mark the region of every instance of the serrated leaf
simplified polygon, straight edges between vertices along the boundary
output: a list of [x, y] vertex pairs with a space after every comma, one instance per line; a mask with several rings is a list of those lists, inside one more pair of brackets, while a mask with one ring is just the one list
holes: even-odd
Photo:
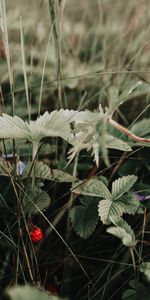
[[17, 116], [12, 117], [8, 115], [3, 113], [1, 117], [0, 115], [0, 138], [22, 138], [26, 139], [30, 136], [29, 135], [28, 123], [23, 121], [22, 119]]
[[111, 194], [105, 184], [101, 181], [95, 178], [93, 178], [86, 181], [81, 182], [77, 182], [72, 188], [72, 191], [75, 193], [89, 196], [100, 197], [107, 199], [112, 199], [112, 198]]
[[122, 240], [123, 245], [127, 246], [128, 247], [134, 247], [137, 243], [134, 233], [129, 224], [122, 219], [121, 219], [117, 222], [115, 222], [116, 227], [114, 226], [111, 227], [107, 229], [107, 232], [117, 237]]
[[106, 147], [112, 149], [114, 149], [122, 151], [132, 151], [131, 147], [125, 142], [120, 139], [115, 137], [111, 135], [106, 135]]
[[75, 207], [71, 209], [70, 214], [71, 221], [73, 225], [76, 232], [80, 237], [85, 239], [89, 237], [94, 231], [98, 222], [97, 205], [97, 199], [89, 197], [85, 197], [81, 199], [81, 201], [82, 205], [78, 206]]
[[133, 194], [133, 195], [128, 194], [130, 195], [125, 195], [120, 198], [120, 202], [121, 200], [126, 206], [125, 213], [134, 215], [134, 214], [138, 213], [139, 214], [144, 213], [144, 210], [142, 206], [141, 205], [140, 201], [137, 201], [137, 197]]
[[100, 218], [104, 225], [105, 224], [110, 224], [113, 218], [114, 219], [120, 218], [125, 211], [126, 207], [126, 205], [120, 201], [102, 200], [100, 200], [98, 206], [98, 213]]
[[118, 199], [118, 198], [129, 190], [133, 185], [136, 182], [137, 178], [137, 177], [133, 175], [127, 175], [129, 176], [125, 176], [114, 181], [112, 185], [112, 196], [114, 200]]
[[48, 194], [44, 191], [41, 189], [34, 186], [33, 188], [29, 188], [27, 189], [22, 201], [22, 205], [23, 209], [26, 214], [35, 214], [39, 213], [39, 210], [43, 211], [44, 210], [50, 205], [50, 198]]
[[50, 113], [46, 112], [41, 116], [34, 121], [24, 122], [20, 117], [16, 116], [12, 117], [6, 114], [2, 114], [2, 116], [0, 116], [0, 138], [11, 138], [26, 139], [32, 142], [38, 142], [43, 138], [47, 136], [56, 137], [61, 137], [67, 140], [68, 140], [70, 135], [71, 131], [70, 123], [72, 122], [74, 118], [76, 113], [79, 113], [72, 110], [66, 110], [62, 109], [58, 111], [56, 110], [55, 110]]
[[50, 296], [44, 292], [43, 292], [39, 290], [34, 287], [25, 286], [19, 287], [20, 286], [13, 288], [7, 290], [6, 294], [10, 297], [11, 300], [24, 300], [28, 299], [37, 300], [60, 300], [60, 298], [54, 296]]
[[52, 175], [51, 180], [58, 182], [73, 182], [78, 180], [78, 179], [71, 175], [61, 170], [56, 169], [52, 169]]
[[45, 164], [41, 161], [37, 161], [34, 163], [34, 167], [32, 163], [29, 163], [24, 170], [22, 176], [22, 178], [26, 178], [33, 175], [32, 172], [32, 168], [34, 172], [34, 177], [43, 179], [44, 180], [49, 180], [59, 182], [73, 182], [77, 180], [76, 178], [69, 174], [61, 170], [55, 169], [51, 169]]

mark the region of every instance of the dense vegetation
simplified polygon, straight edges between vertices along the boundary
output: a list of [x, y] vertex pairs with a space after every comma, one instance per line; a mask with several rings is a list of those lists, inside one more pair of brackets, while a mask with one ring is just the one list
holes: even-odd
[[1, 299], [13, 299], [17, 300], [32, 299], [51, 300], [68, 299], [94, 300], [123, 299], [150, 299], [150, 259], [149, 254], [150, 162], [149, 158], [150, 134], [150, 81], [149, 70], [150, 62], [149, 55], [150, 43], [149, 38], [150, 18], [149, 1], [92, 0], [80, 1], [51, 0], [17, 1], [0, 0], [0, 7], [0, 68], [1, 81], [0, 90], [0, 263], [0, 283]]

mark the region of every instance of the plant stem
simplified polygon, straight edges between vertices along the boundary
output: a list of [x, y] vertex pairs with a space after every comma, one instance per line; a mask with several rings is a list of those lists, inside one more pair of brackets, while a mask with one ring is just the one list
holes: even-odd
[[128, 136], [134, 140], [138, 142], [150, 143], [150, 139], [146, 138], [143, 138], [136, 135], [130, 131], [126, 128], [121, 125], [115, 121], [110, 117], [109, 116], [108, 120], [110, 124], [121, 132]]
[[32, 145], [32, 166], [31, 167], [32, 171], [31, 169], [32, 179], [32, 188], [34, 186], [35, 178], [35, 173], [34, 175], [35, 171], [34, 164], [35, 163], [38, 150], [38, 142], [33, 142]]

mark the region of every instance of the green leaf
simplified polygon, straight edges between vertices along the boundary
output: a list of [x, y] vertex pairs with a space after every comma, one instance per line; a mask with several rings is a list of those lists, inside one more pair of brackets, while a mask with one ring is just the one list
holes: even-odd
[[28, 123], [23, 121], [22, 119], [17, 116], [15, 116], [13, 117], [3, 113], [1, 117], [0, 115], [0, 138], [22, 138], [26, 139], [30, 136], [29, 135]]
[[8, 291], [4, 294], [7, 294], [10, 298], [12, 300], [28, 300], [26, 299], [35, 300], [60, 300], [60, 298], [54, 296], [50, 296], [44, 292], [41, 291], [33, 287], [26, 286], [18, 287], [20, 286], [6, 290]]
[[130, 288], [123, 292], [123, 294], [122, 299], [131, 300], [139, 300], [143, 299], [146, 300], [150, 300], [150, 290], [148, 286], [144, 286], [144, 284], [139, 281], [138, 282], [138, 286], [137, 283], [135, 280], [131, 280], [129, 283]]
[[65, 172], [57, 169], [50, 169], [47, 165], [40, 161], [38, 161], [34, 163], [34, 168], [32, 163], [29, 163], [24, 170], [22, 176], [22, 178], [26, 178], [33, 175], [32, 172], [32, 167], [34, 171], [34, 175], [37, 179], [38, 178], [45, 180], [49, 180], [59, 182], [73, 182], [77, 180], [76, 178]]
[[141, 205], [140, 201], [137, 201], [137, 197], [133, 194], [129, 195], [131, 194], [129, 194], [122, 196], [120, 199], [120, 201], [124, 203], [126, 206], [125, 213], [134, 215], [134, 214], [138, 213], [139, 214], [144, 213], [144, 210], [142, 206]]
[[128, 247], [134, 247], [137, 243], [137, 242], [135, 238], [134, 232], [131, 228], [129, 224], [127, 223], [122, 219], [118, 220], [120, 221], [114, 222], [116, 226], [117, 227], [113, 226], [107, 229], [107, 232], [117, 237], [122, 240], [123, 245], [127, 246]]
[[75, 207], [71, 209], [70, 214], [71, 221], [73, 225], [76, 232], [80, 237], [85, 239], [89, 237], [94, 231], [98, 222], [97, 205], [97, 199], [90, 197], [85, 197], [81, 199], [81, 201], [82, 205], [78, 206]]
[[0, 175], [6, 176], [10, 176], [11, 172], [12, 172], [12, 168], [11, 164], [7, 161], [5, 161], [5, 160], [0, 158]]
[[50, 204], [50, 198], [48, 194], [44, 191], [41, 189], [34, 186], [33, 188], [29, 188], [27, 189], [22, 201], [22, 206], [25, 213], [30, 214], [35, 214], [39, 213], [39, 210], [42, 211], [46, 209]]
[[72, 186], [72, 190], [75, 194], [76, 193], [89, 196], [100, 197], [107, 199], [112, 199], [112, 198], [111, 194], [105, 184], [101, 181], [95, 178], [94, 178], [87, 180], [82, 182], [82, 181], [75, 183], [73, 187]]
[[133, 185], [136, 182], [137, 178], [137, 177], [133, 175], [127, 175], [129, 176], [125, 176], [114, 181], [112, 185], [112, 196], [114, 200], [118, 199], [118, 198], [129, 190]]
[[53, 137], [61, 137], [65, 139], [66, 140], [68, 140], [70, 135], [71, 131], [70, 123], [73, 121], [75, 116], [78, 112], [71, 110], [66, 110], [62, 109], [58, 111], [56, 110], [55, 110], [50, 113], [46, 111], [43, 115], [39, 117], [34, 121], [24, 122], [20, 117], [16, 116], [13, 117], [6, 114], [2, 114], [2, 116], [0, 116], [0, 138], [11, 138], [26, 139], [32, 142], [39, 142], [42, 138], [50, 136]]
[[150, 119], [146, 118], [148, 119], [145, 118], [141, 120], [140, 121], [135, 123], [130, 129], [133, 133], [139, 136], [143, 137], [149, 134], [150, 134]]
[[114, 202], [110, 200], [100, 200], [98, 206], [98, 213], [100, 218], [104, 225], [105, 224], [110, 224], [110, 222], [114, 219], [120, 218], [125, 211], [126, 207], [126, 205], [120, 201], [114, 201]]
[[148, 281], [150, 282], [150, 262], [145, 262], [141, 264], [140, 267], [140, 272], [144, 273]]
[[115, 137], [111, 135], [106, 135], [106, 147], [109, 148], [118, 150], [123, 151], [132, 151], [131, 147], [125, 142], [120, 139]]
[[137, 296], [136, 298], [137, 293], [136, 290], [132, 289], [126, 289], [128, 290], [124, 291], [122, 298], [122, 300], [126, 299], [127, 300], [137, 300]]

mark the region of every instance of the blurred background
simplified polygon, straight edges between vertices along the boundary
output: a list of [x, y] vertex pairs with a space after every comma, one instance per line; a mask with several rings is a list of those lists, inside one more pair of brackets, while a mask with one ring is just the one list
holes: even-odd
[[[134, 110], [128, 112], [128, 117], [125, 123], [131, 122], [145, 107], [149, 101], [149, 85], [150, 77], [149, 73], [150, 59], [150, 24], [149, 20], [150, 16], [150, 4], [148, 0], [128, 0], [124, 1], [116, 0], [87, 0], [85, 1], [61, 0], [57, 8], [56, 22], [59, 33], [59, 46], [60, 58], [62, 106], [77, 109], [97, 109], [100, 103], [105, 104], [113, 97], [132, 98]], [[27, 105], [23, 72], [21, 42], [20, 31], [20, 16], [22, 20], [24, 43], [24, 48], [31, 111], [33, 115], [37, 113], [40, 97], [42, 101], [41, 112], [58, 108], [57, 77], [57, 52], [54, 34], [54, 27], [50, 18], [50, 8], [48, 0], [28, 0], [24, 1], [14, 0], [12, 1], [6, 0], [6, 5], [7, 23], [11, 62], [14, 78], [13, 86], [15, 98], [15, 113], [23, 117], [27, 117]], [[3, 56], [1, 48], [0, 71], [0, 79], [4, 104], [4, 111], [11, 114], [12, 110], [12, 96], [9, 89], [9, 78], [7, 68], [7, 63]], [[40, 96], [42, 73], [44, 75], [43, 79], [42, 92]], [[123, 114], [129, 109], [123, 106]], [[43, 73], [43, 67], [45, 63], [45, 68]]]

